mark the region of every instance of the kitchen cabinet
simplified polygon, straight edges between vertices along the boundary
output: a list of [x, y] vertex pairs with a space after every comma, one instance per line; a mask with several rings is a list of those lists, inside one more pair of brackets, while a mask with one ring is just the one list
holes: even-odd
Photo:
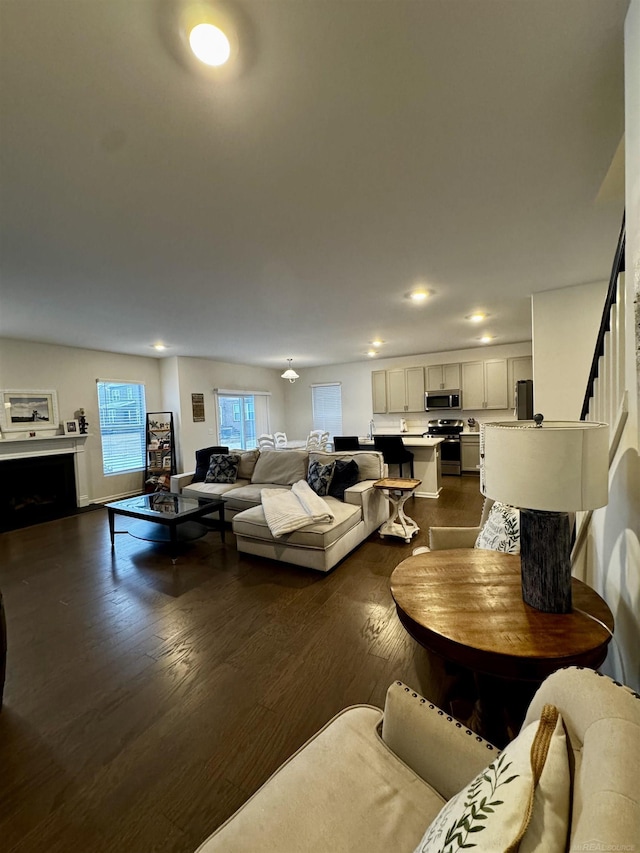
[[373, 414], [382, 414], [387, 412], [387, 401], [386, 370], [372, 371], [372, 408]]
[[509, 377], [509, 407], [514, 408], [516, 404], [515, 395], [516, 383], [521, 380], [533, 380], [532, 356], [523, 356], [508, 359]]
[[492, 359], [486, 361], [462, 363], [462, 405], [464, 410], [493, 409], [509, 409], [509, 398], [507, 380], [507, 359]]
[[461, 367], [459, 363], [430, 365], [425, 368], [426, 380], [426, 391], [452, 390], [457, 390], [461, 388]]
[[387, 371], [387, 412], [425, 412], [424, 394], [425, 390], [424, 367], [418, 367], [394, 369]]
[[460, 436], [461, 446], [461, 470], [464, 472], [470, 472], [479, 473], [479, 464], [480, 460], [479, 451], [479, 442], [480, 438], [479, 434], [468, 435], [467, 433]]

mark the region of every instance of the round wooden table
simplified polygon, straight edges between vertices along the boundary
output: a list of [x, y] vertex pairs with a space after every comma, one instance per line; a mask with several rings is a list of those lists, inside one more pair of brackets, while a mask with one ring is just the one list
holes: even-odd
[[[504, 707], [508, 695], [518, 692], [529, 698], [546, 677], [559, 668], [575, 664], [596, 669], [605, 659], [614, 628], [613, 617], [605, 601], [590, 587], [576, 579], [572, 579], [573, 611], [565, 614], [545, 613], [528, 605], [521, 599], [520, 556], [479, 549], [438, 550], [410, 557], [398, 564], [391, 577], [391, 591], [400, 621], [408, 632], [418, 643], [447, 661], [472, 671], [475, 675], [482, 707]], [[527, 685], [523, 692], [513, 688], [513, 681]]]

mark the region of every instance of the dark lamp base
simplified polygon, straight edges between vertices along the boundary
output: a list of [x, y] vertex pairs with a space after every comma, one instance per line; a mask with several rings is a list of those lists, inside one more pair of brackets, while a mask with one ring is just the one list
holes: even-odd
[[536, 609], [551, 613], [567, 613], [572, 611], [571, 582], [571, 564], [570, 560], [571, 542], [570, 526], [568, 513], [549, 512], [526, 509], [520, 509], [521, 566], [522, 595], [525, 602]]

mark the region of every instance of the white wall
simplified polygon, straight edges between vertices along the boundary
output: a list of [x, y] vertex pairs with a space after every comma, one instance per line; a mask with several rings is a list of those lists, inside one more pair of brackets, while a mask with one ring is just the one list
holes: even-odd
[[640, 313], [637, 306], [640, 293], [640, 161], [636, 153], [640, 150], [640, 0], [631, 0], [625, 26], [625, 94], [626, 202], [626, 256], [625, 299], [627, 308], [625, 318], [625, 386], [627, 390], [628, 416], [618, 449], [612, 461], [609, 479], [609, 500], [607, 506], [594, 512], [588, 538], [577, 556], [574, 573], [592, 586], [605, 598], [615, 617], [614, 637], [603, 669], [615, 678], [628, 684], [636, 691], [640, 690], [640, 451], [639, 431], [640, 347]]
[[[441, 353], [432, 353], [400, 358], [376, 358], [362, 362], [343, 364], [299, 370], [300, 378], [292, 385], [286, 382], [286, 432], [290, 438], [305, 438], [312, 426], [311, 384], [340, 381], [342, 385], [343, 434], [348, 435], [366, 435], [372, 415], [372, 397], [371, 374], [373, 370], [481, 360], [495, 358], [507, 358], [531, 355], [531, 342], [515, 344], [477, 348]], [[514, 416], [511, 410], [483, 410], [478, 412], [465, 411], [459, 414], [465, 418], [472, 416], [480, 421], [510, 419]], [[411, 413], [406, 416], [408, 430], [422, 431], [434, 414], [425, 412], [419, 414]], [[381, 431], [399, 429], [399, 415], [373, 415], [376, 428]]]
[[89, 425], [89, 437], [86, 445], [89, 473], [89, 496], [92, 501], [119, 497], [142, 489], [143, 472], [107, 476], [103, 475], [96, 383], [97, 378], [125, 381], [138, 381], [145, 384], [147, 410], [159, 410], [163, 407], [158, 359], [116, 354], [98, 351], [5, 339], [0, 339], [0, 388], [27, 389], [52, 389], [57, 392], [60, 420], [72, 419], [77, 409], [84, 408]]
[[[532, 299], [532, 322], [534, 369], [534, 386], [536, 393], [536, 410], [544, 414], [546, 419], [561, 420], [577, 420], [580, 416], [607, 291], [608, 282], [599, 282], [533, 294]], [[616, 248], [612, 246], [611, 254], [612, 260]]]
[[[215, 409], [213, 388], [243, 391], [266, 391], [271, 393], [269, 402], [271, 430], [282, 430], [285, 423], [285, 393], [287, 384], [280, 377], [281, 370], [226, 363], [199, 358], [179, 357], [177, 362], [179, 409], [181, 413], [180, 430], [180, 445], [181, 455], [178, 466], [179, 471], [193, 471], [196, 450], [217, 443], [217, 413]], [[204, 393], [205, 411], [205, 422], [193, 422], [191, 393]]]

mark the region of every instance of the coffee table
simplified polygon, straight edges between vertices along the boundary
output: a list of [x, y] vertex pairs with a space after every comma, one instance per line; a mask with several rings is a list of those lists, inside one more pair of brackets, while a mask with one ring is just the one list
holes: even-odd
[[[147, 541], [170, 543], [172, 558], [175, 563], [176, 547], [179, 542], [193, 541], [203, 536], [211, 529], [219, 529], [223, 543], [225, 539], [224, 520], [224, 501], [219, 499], [191, 498], [169, 492], [158, 492], [125, 499], [107, 504], [110, 531], [111, 547], [115, 548], [115, 534], [128, 534]], [[138, 519], [139, 523], [129, 526], [129, 530], [115, 530], [115, 514]], [[215, 512], [219, 515], [217, 520], [203, 518]]]

